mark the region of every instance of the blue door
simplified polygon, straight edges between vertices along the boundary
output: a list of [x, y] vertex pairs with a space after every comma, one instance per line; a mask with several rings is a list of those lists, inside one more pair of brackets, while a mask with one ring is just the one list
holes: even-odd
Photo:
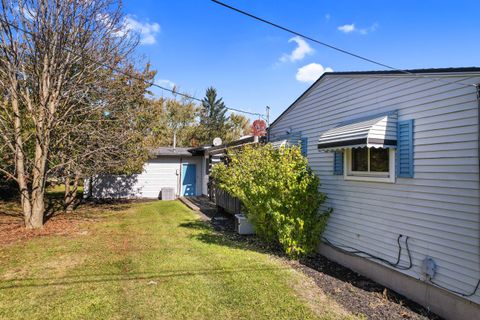
[[182, 196], [192, 196], [196, 195], [196, 165], [194, 164], [182, 164]]

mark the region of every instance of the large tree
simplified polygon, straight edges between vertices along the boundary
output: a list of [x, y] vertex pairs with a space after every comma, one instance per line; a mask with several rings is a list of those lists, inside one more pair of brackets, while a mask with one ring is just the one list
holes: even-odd
[[211, 144], [215, 137], [226, 138], [226, 133], [228, 129], [226, 112], [228, 111], [222, 99], [217, 97], [217, 92], [215, 88], [211, 87], [206, 89], [206, 94], [202, 101], [202, 109], [200, 113], [200, 143], [205, 144]]
[[252, 126], [249, 119], [243, 115], [239, 114], [231, 113], [228, 119], [228, 130], [225, 137], [225, 142], [230, 142], [240, 138], [243, 136], [250, 135], [252, 132]]
[[[151, 134], [151, 129], [154, 125], [155, 119], [151, 115], [155, 113], [145, 94], [146, 90], [156, 73], [149, 70], [149, 66], [141, 72], [134, 70], [133, 66], [129, 66], [120, 74], [110, 72], [110, 80], [103, 89], [104, 94], [100, 96], [92, 96], [90, 103], [103, 105], [103, 107], [91, 110], [87, 113], [77, 113], [69, 119], [70, 125], [56, 131], [55, 143], [52, 147], [52, 154], [48, 173], [65, 182], [65, 208], [67, 212], [72, 212], [77, 201], [76, 197], [80, 179], [107, 173], [131, 173], [141, 171], [148, 154], [145, 138]], [[100, 98], [101, 101], [95, 102], [94, 98]]]
[[62, 131], [68, 136], [68, 126], [72, 124], [72, 117], [79, 113], [95, 114], [94, 111], [105, 107], [106, 98], [101, 98], [110, 93], [108, 84], [114, 74], [107, 71], [125, 67], [128, 58], [138, 41], [125, 30], [120, 4], [113, 0], [97, 0], [93, 1], [77, 0], [30, 0], [18, 1], [1, 0], [0, 15], [0, 90], [4, 95], [0, 117], [0, 138], [9, 155], [11, 164], [0, 168], [3, 175], [18, 182], [19, 190], [26, 228], [42, 228], [45, 212], [44, 199], [48, 168], [53, 144], [53, 137], [57, 138]]
[[170, 131], [169, 137], [170, 135], [172, 138], [172, 142], [173, 147], [180, 146], [189, 146], [190, 142], [189, 139], [188, 128], [192, 127], [195, 123], [196, 111], [197, 109], [195, 105], [192, 101], [188, 99], [184, 99], [181, 101], [174, 99], [168, 99], [165, 103], [165, 111], [167, 126]]

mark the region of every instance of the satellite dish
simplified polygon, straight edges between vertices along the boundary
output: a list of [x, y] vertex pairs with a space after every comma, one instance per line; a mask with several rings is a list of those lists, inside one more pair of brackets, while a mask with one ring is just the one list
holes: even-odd
[[218, 137], [216, 137], [215, 139], [214, 137], [213, 144], [215, 146], [220, 146], [222, 143], [222, 139]]

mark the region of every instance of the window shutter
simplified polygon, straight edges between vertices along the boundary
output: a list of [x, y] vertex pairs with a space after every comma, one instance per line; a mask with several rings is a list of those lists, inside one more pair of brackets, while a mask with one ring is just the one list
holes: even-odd
[[397, 138], [396, 169], [397, 177], [408, 178], [413, 178], [414, 173], [413, 166], [413, 120], [407, 120], [405, 121], [399, 121], [397, 127]]
[[341, 152], [335, 152], [334, 155], [334, 175], [343, 175], [343, 160], [344, 156], [343, 152], [339, 151]]
[[308, 148], [308, 138], [306, 137], [302, 138], [301, 138], [300, 144], [301, 150], [301, 154], [306, 157], [307, 156]]

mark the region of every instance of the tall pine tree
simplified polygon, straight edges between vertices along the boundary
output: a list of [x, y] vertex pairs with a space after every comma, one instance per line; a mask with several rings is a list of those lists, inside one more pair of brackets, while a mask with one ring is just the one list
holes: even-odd
[[216, 88], [210, 87], [206, 89], [206, 94], [202, 102], [203, 109], [200, 114], [200, 122], [201, 132], [200, 143], [207, 145], [212, 144], [212, 142], [215, 137], [219, 137], [225, 140], [226, 134], [228, 127], [228, 119], [226, 115], [227, 109], [221, 98], [217, 98], [217, 93]]

